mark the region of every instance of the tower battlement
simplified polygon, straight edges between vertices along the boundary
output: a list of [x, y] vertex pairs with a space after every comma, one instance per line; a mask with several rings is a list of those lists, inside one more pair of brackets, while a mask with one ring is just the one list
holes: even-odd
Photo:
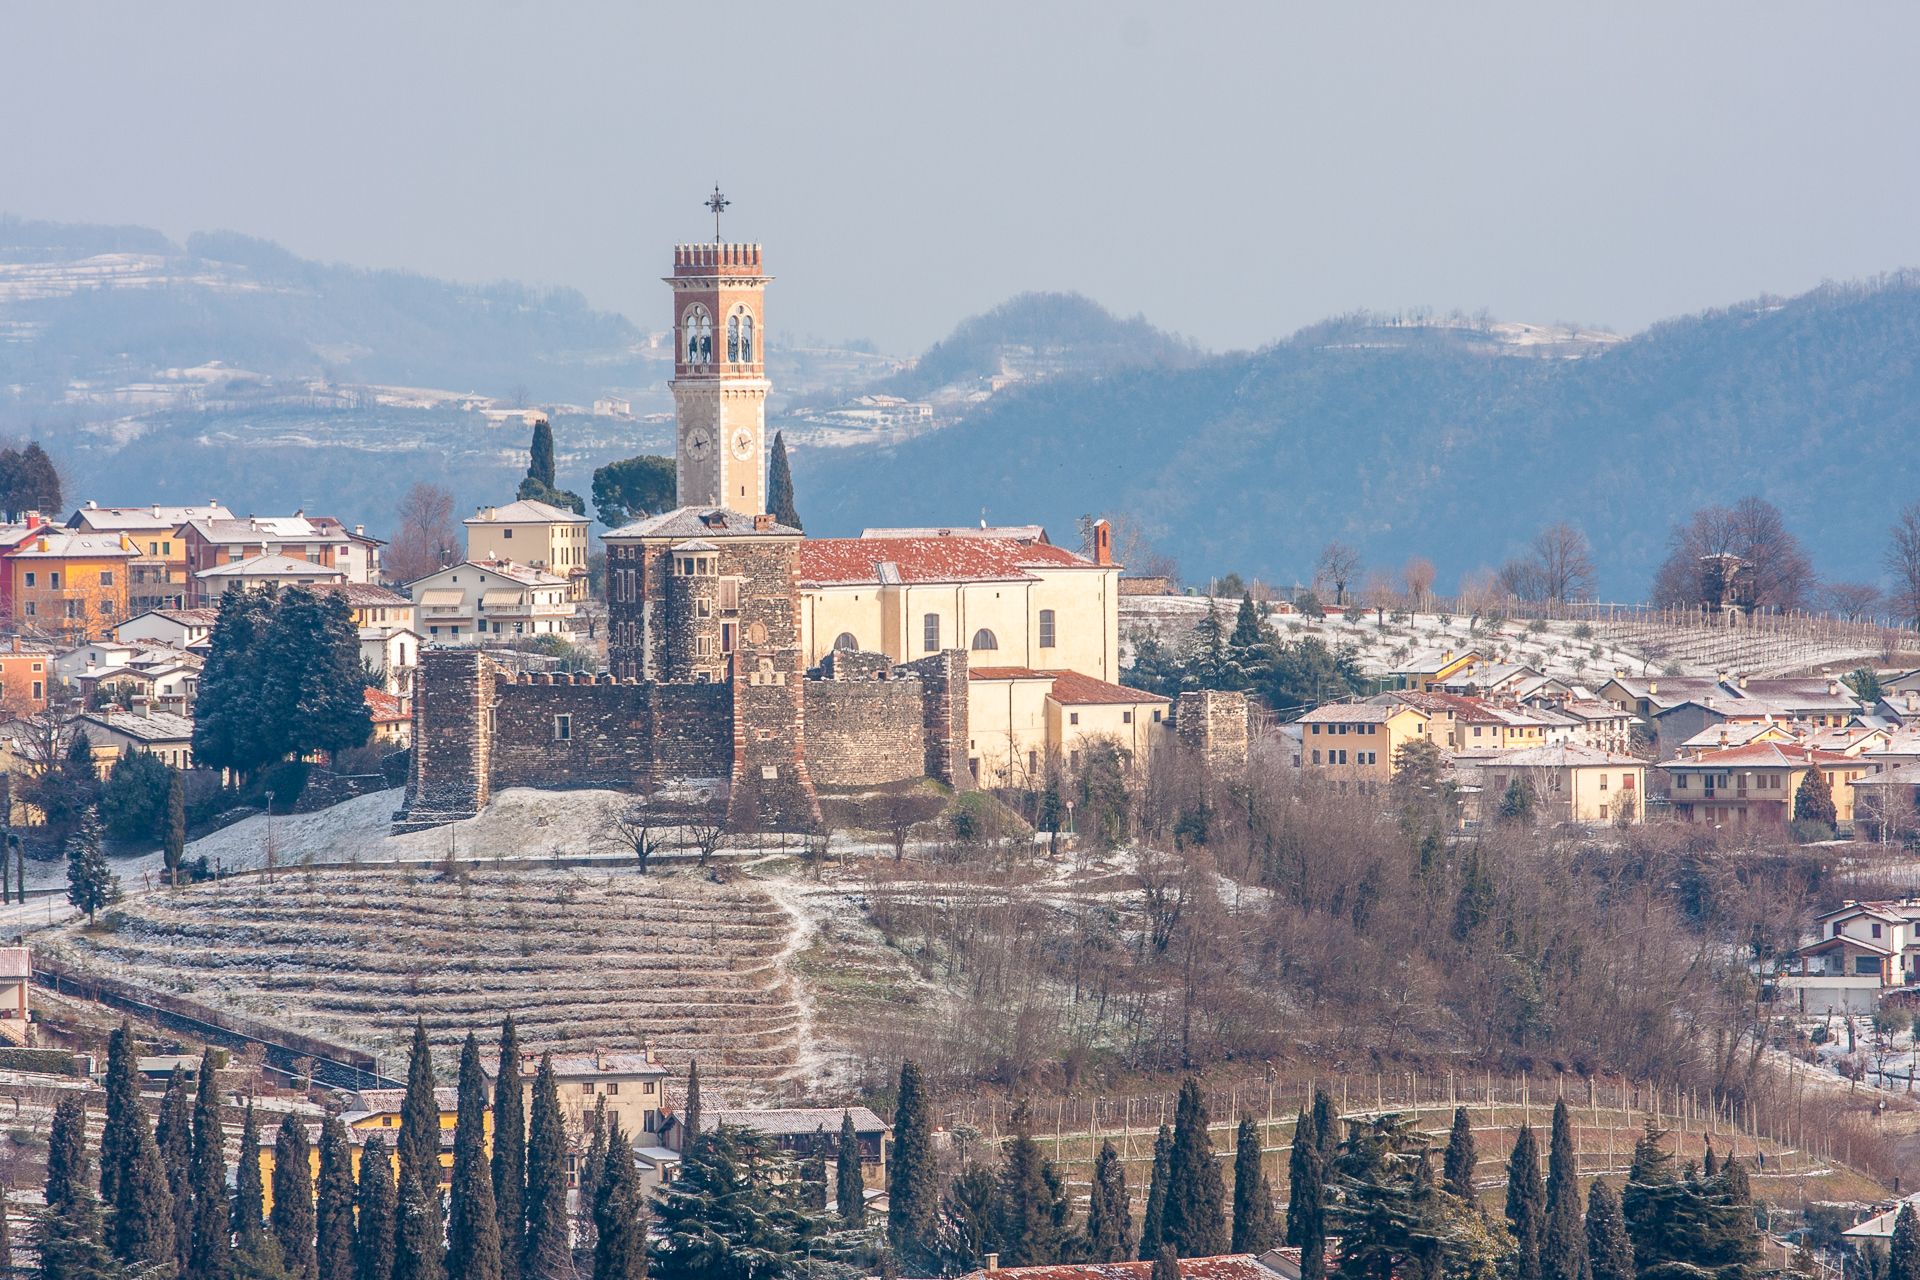
[[762, 246], [757, 243], [692, 243], [676, 245], [674, 256], [674, 277], [700, 277], [718, 273], [760, 275], [763, 267]]

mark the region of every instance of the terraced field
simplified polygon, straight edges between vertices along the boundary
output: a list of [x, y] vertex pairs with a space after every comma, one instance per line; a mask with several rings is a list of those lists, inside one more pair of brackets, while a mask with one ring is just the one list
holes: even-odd
[[703, 1077], [724, 1101], [793, 1096], [808, 1084], [795, 1069], [810, 1037], [809, 1007], [788, 971], [787, 960], [805, 926], [750, 880], [721, 884], [693, 871], [640, 876], [630, 871], [466, 871], [451, 878], [401, 868], [343, 869], [234, 880], [130, 898], [93, 932], [70, 926], [40, 937], [89, 970], [142, 983], [371, 1050], [389, 1075], [403, 1074], [403, 1053], [417, 1015], [437, 1046], [453, 1049], [471, 1027], [486, 1037], [507, 1011], [514, 1014], [526, 1046], [548, 1048], [631, 1048], [650, 1042], [676, 1068], [698, 1053]]

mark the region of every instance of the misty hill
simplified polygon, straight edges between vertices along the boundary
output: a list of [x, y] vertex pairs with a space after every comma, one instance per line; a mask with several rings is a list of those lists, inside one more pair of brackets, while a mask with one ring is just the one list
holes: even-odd
[[1066, 374], [1008, 389], [955, 427], [878, 451], [808, 451], [795, 460], [802, 513], [814, 533], [846, 532], [867, 525], [948, 522], [1040, 520], [1064, 533], [1081, 512], [1131, 512], [1192, 577], [1234, 570], [1287, 583], [1308, 576], [1319, 547], [1338, 536], [1390, 569], [1416, 553], [1433, 558], [1448, 589], [1462, 572], [1501, 562], [1546, 522], [1570, 518], [1592, 537], [1607, 597], [1641, 598], [1674, 521], [1698, 505], [1758, 492], [1780, 506], [1827, 576], [1874, 579], [1893, 513], [1920, 490], [1920, 273], [1829, 287], [1790, 300], [1766, 299], [1664, 322], [1633, 338], [1585, 348], [1569, 360], [1549, 346], [1518, 345], [1476, 324], [1403, 325], [1358, 316], [1317, 325], [1263, 350], [1086, 377]]

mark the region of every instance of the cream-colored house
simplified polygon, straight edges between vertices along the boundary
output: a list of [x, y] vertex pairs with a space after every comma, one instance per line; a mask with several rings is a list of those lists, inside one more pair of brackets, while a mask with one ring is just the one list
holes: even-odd
[[567, 635], [575, 610], [567, 579], [529, 566], [501, 560], [468, 561], [441, 569], [407, 585], [417, 610], [415, 630], [422, 631], [429, 645], [481, 645], [507, 636]]
[[213, 604], [227, 591], [242, 589], [305, 587], [344, 584], [347, 580], [344, 569], [274, 553], [268, 553], [203, 569], [194, 575], [197, 599]]
[[1593, 823], [1636, 822], [1644, 816], [1645, 763], [1637, 758], [1571, 742], [1527, 748], [1489, 751], [1482, 755], [1462, 754], [1454, 756], [1455, 770], [1466, 780], [1475, 783], [1481, 819], [1491, 819], [1502, 797], [1516, 778], [1533, 792], [1536, 815], [1544, 821]]
[[1397, 753], [1404, 744], [1430, 738], [1432, 718], [1428, 712], [1405, 702], [1385, 700], [1325, 705], [1305, 713], [1296, 722], [1301, 731], [1302, 770], [1306, 776], [1333, 783], [1339, 788], [1370, 792], [1392, 780]]
[[484, 507], [463, 523], [467, 531], [467, 555], [470, 560], [508, 560], [543, 570], [568, 581], [568, 599], [577, 602], [588, 598], [588, 517], [536, 500], [519, 500], [499, 507]]
[[[668, 1068], [661, 1064], [650, 1047], [635, 1051], [594, 1050], [589, 1052], [552, 1054], [551, 1062], [563, 1114], [569, 1125], [584, 1132], [598, 1106], [604, 1101], [608, 1117], [619, 1117], [623, 1131], [632, 1139], [656, 1141], [665, 1123]], [[520, 1066], [525, 1105], [530, 1109], [540, 1058], [538, 1053], [522, 1053]]]
[[1134, 764], [1144, 764], [1168, 724], [1171, 699], [1072, 672], [1013, 667], [971, 667], [968, 692], [969, 764], [979, 784], [988, 787], [1026, 787], [1042, 779], [1050, 757], [1070, 769], [1078, 766], [1082, 752], [1094, 741], [1112, 741]]
[[839, 539], [809, 539], [801, 547], [802, 641], [809, 667], [835, 649], [881, 652], [897, 662], [913, 661], [948, 648], [967, 648], [972, 664], [1074, 672], [1109, 682], [1119, 678], [1117, 565], [1112, 564], [1102, 525], [1092, 559], [1051, 544], [1038, 529], [953, 530]]

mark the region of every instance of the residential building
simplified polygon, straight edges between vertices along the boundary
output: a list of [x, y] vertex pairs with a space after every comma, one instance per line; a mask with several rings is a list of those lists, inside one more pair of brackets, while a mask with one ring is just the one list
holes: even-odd
[[88, 533], [40, 526], [4, 554], [6, 590], [12, 623], [29, 631], [70, 640], [84, 639], [108, 633], [114, 625], [128, 617], [130, 566], [137, 554], [130, 539], [124, 534]]
[[1430, 739], [1431, 714], [1405, 702], [1366, 702], [1323, 705], [1300, 716], [1305, 775], [1332, 783], [1341, 790], [1373, 792], [1391, 781], [1399, 748], [1411, 742]]
[[1171, 699], [1069, 671], [984, 666], [969, 668], [968, 753], [970, 769], [980, 786], [993, 787], [1024, 787], [1041, 779], [1050, 758], [1070, 769], [1078, 767], [1082, 752], [1095, 740], [1114, 743], [1128, 762], [1144, 765], [1159, 737], [1168, 730]]
[[566, 578], [505, 560], [467, 561], [438, 570], [407, 585], [418, 614], [415, 629], [424, 631], [429, 645], [482, 645], [509, 636], [568, 635], [575, 610]]
[[50, 648], [25, 641], [16, 634], [4, 643], [8, 646], [0, 649], [0, 712], [16, 717], [30, 715], [49, 706], [54, 679], [53, 661], [56, 653]]
[[[703, 1114], [702, 1129], [706, 1132], [724, 1125], [747, 1129], [767, 1136], [799, 1163], [824, 1152], [830, 1166], [837, 1158], [843, 1117], [851, 1116], [859, 1149], [863, 1184], [873, 1191], [886, 1189], [890, 1127], [865, 1106], [761, 1109], [714, 1109]], [[683, 1150], [687, 1134], [677, 1120], [667, 1127], [667, 1143], [673, 1150]]]
[[76, 726], [87, 734], [92, 747], [95, 764], [104, 772], [111, 764], [129, 751], [137, 749], [149, 752], [173, 768], [185, 770], [193, 767], [192, 743], [194, 723], [191, 716], [154, 709], [151, 703], [138, 699], [132, 711], [109, 707], [76, 716]]
[[1510, 785], [1517, 780], [1532, 793], [1537, 818], [1551, 822], [1607, 823], [1640, 821], [1644, 813], [1645, 761], [1571, 742], [1471, 755], [1455, 755], [1455, 768], [1473, 784], [1480, 819], [1491, 819]]
[[[671, 1073], [649, 1046], [636, 1050], [597, 1050], [551, 1054], [551, 1064], [563, 1113], [570, 1126], [576, 1125], [584, 1132], [597, 1108], [604, 1103], [609, 1118], [618, 1117], [624, 1132], [636, 1140], [658, 1140], [667, 1125], [667, 1081]], [[526, 1106], [532, 1106], [532, 1091], [542, 1055], [538, 1052], [523, 1052], [519, 1064]]]
[[1914, 985], [1920, 956], [1920, 898], [1888, 901], [1848, 902], [1815, 918], [1815, 938], [1795, 950], [1788, 971], [1776, 981], [1780, 991], [1790, 994], [1801, 1011], [1809, 1014], [1870, 1013], [1886, 991]]
[[113, 634], [115, 641], [129, 645], [160, 645], [184, 650], [200, 645], [209, 637], [218, 617], [217, 607], [152, 609], [136, 615], [115, 627]]
[[346, 584], [345, 570], [332, 566], [276, 553], [266, 553], [244, 559], [226, 562], [194, 573], [196, 599], [209, 605], [216, 604], [220, 596], [231, 590], [280, 589], [295, 587], [312, 588]]
[[[352, 538], [331, 518], [321, 524], [298, 513], [289, 517], [248, 517], [241, 519], [199, 519], [181, 525], [179, 532], [186, 550], [188, 579], [195, 584], [195, 597], [189, 604], [205, 603], [200, 594], [199, 575], [211, 569], [272, 554], [340, 571], [340, 580], [347, 580], [347, 568], [337, 563], [344, 559], [353, 562]], [[221, 584], [214, 582], [216, 595]]]
[[467, 532], [467, 556], [469, 560], [501, 560], [527, 565], [567, 580], [569, 601], [586, 601], [589, 594], [589, 518], [544, 502], [523, 499], [497, 507], [484, 507], [463, 523]]
[[1440, 689], [1472, 669], [1484, 664], [1485, 659], [1473, 650], [1456, 651], [1449, 648], [1417, 652], [1388, 673], [1398, 689], [1425, 692]]
[[129, 537], [139, 554], [130, 565], [129, 609], [136, 613], [147, 610], [189, 605], [192, 588], [185, 541], [179, 532], [182, 525], [198, 520], [232, 520], [232, 513], [217, 502], [194, 505], [163, 505], [104, 507], [90, 501], [77, 508], [67, 523], [71, 529]]
[[31, 951], [25, 946], [0, 947], [0, 1039], [14, 1045], [23, 1046], [32, 1042], [29, 990], [32, 979]]
[[387, 545], [386, 541], [367, 534], [364, 525], [357, 524], [348, 530], [336, 517], [307, 517], [314, 528], [329, 535], [338, 534], [345, 538], [344, 542], [335, 543], [334, 566], [343, 569], [348, 583], [361, 584], [376, 584], [382, 579], [381, 549]]
[[363, 690], [363, 696], [369, 710], [372, 722], [371, 744], [403, 749], [409, 745], [411, 734], [411, 711], [406, 701], [382, 689], [368, 687]]
[[362, 664], [366, 669], [381, 674], [381, 689], [399, 698], [410, 698], [424, 638], [411, 627], [376, 626], [358, 628]]
[[1869, 763], [1852, 756], [1792, 742], [1762, 741], [1739, 747], [1708, 750], [1691, 757], [1668, 760], [1658, 767], [1668, 778], [1668, 792], [1676, 818], [1687, 822], [1736, 827], [1784, 826], [1792, 822], [1797, 791], [1811, 769], [1819, 769], [1831, 787], [1839, 829], [1852, 827], [1854, 804], [1852, 784], [1872, 771]]

